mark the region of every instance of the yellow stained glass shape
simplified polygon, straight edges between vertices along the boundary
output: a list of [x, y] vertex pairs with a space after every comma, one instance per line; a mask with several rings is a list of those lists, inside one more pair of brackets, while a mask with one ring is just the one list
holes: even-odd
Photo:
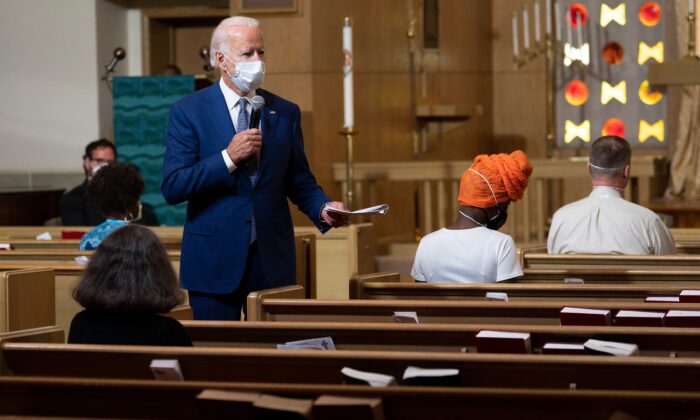
[[654, 46], [650, 46], [644, 42], [639, 42], [638, 57], [638, 64], [641, 65], [650, 59], [654, 59], [659, 63], [664, 63], [664, 45], [663, 41], [658, 41]]
[[655, 123], [651, 126], [646, 120], [640, 120], [639, 133], [639, 142], [643, 143], [652, 137], [656, 138], [660, 142], [664, 142], [665, 138], [664, 121], [660, 120]]
[[625, 3], [621, 3], [616, 7], [614, 9], [606, 4], [604, 2], [601, 6], [601, 17], [600, 26], [605, 27], [613, 21], [617, 23], [623, 27], [626, 23], [626, 7]]
[[650, 85], [648, 80], [646, 80], [640, 84], [639, 95], [640, 99], [644, 104], [649, 105], [654, 105], [661, 101], [664, 95], [660, 92], [651, 90]]
[[570, 143], [578, 137], [584, 142], [589, 143], [590, 141], [590, 121], [586, 120], [578, 126], [570, 120], [565, 120], [565, 137], [564, 139], [566, 144]]
[[622, 81], [614, 86], [610, 85], [608, 82], [604, 81], [602, 82], [601, 97], [601, 102], [603, 105], [608, 104], [611, 100], [616, 99], [622, 104], [626, 104], [627, 100], [626, 91], [626, 81]]
[[566, 43], [564, 47], [564, 65], [568, 67], [575, 61], [579, 61], [585, 65], [589, 65], [590, 61], [590, 47], [588, 43], [584, 43], [580, 48], [573, 47], [570, 43]]

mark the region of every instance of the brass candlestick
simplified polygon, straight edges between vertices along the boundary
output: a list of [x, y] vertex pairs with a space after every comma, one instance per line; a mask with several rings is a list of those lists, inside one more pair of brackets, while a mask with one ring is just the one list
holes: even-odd
[[338, 132], [345, 137], [346, 141], [346, 204], [348, 209], [352, 211], [353, 205], [354, 194], [353, 191], [354, 187], [353, 172], [353, 136], [359, 133], [352, 127], [344, 127]]

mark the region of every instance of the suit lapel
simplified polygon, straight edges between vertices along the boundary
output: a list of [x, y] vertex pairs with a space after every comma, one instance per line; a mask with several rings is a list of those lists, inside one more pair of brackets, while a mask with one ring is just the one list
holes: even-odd
[[216, 83], [208, 88], [209, 90], [206, 95], [206, 113], [216, 134], [213, 138], [217, 141], [222, 149], [226, 147], [235, 133], [235, 131], [227, 105], [218, 83]]

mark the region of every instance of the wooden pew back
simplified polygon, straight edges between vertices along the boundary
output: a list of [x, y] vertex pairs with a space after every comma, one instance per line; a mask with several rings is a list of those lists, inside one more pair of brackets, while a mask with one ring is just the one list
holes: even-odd
[[40, 343], [65, 343], [65, 333], [61, 328], [54, 326], [47, 326], [45, 327], [34, 328], [2, 333], [0, 333], [0, 343], [7, 342], [17, 342]]
[[0, 332], [13, 331], [52, 325], [56, 324], [55, 313], [55, 276], [52, 269], [27, 269], [26, 270], [0, 271]]

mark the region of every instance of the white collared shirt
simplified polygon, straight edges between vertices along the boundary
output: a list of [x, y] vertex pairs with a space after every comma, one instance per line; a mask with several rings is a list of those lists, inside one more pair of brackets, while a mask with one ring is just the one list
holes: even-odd
[[[236, 93], [227, 85], [225, 83], [223, 77], [219, 80], [219, 86], [223, 94], [235, 131], [238, 132], [237, 122], [240, 109], [239, 101], [241, 97]], [[221, 153], [229, 172], [233, 172], [237, 167], [230, 157], [225, 148]], [[250, 116], [252, 109], [251, 100], [255, 95], [255, 90], [246, 95], [247, 100], [246, 110]]]
[[555, 212], [548, 237], [548, 252], [556, 254], [581, 253], [605, 254], [609, 253], [624, 254], [672, 254], [676, 253], [674, 241], [667, 227], [655, 213], [644, 207], [625, 200], [616, 189], [605, 186], [596, 186], [588, 197], [565, 206]]

